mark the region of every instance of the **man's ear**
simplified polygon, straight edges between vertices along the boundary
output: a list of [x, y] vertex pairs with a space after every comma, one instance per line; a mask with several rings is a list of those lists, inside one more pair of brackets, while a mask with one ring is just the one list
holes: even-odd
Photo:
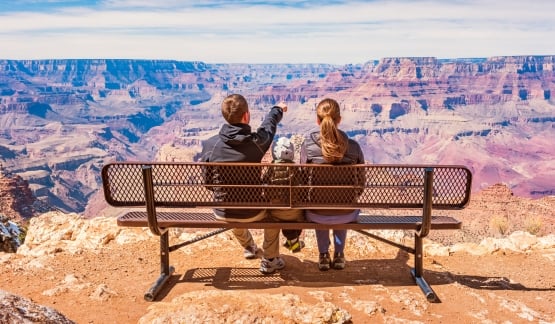
[[251, 112], [247, 111], [243, 114], [241, 121], [241, 123], [245, 124], [249, 124], [250, 122], [250, 113]]

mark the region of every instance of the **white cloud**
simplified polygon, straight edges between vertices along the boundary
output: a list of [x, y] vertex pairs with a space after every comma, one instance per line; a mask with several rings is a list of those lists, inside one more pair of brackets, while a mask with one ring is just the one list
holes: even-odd
[[251, 5], [221, 5], [232, 2], [218, 1], [211, 7], [193, 7], [194, 1], [174, 1], [106, 0], [101, 7], [77, 7], [47, 12], [19, 12], [0, 14], [0, 58], [65, 58], [70, 57], [93, 58], [101, 57], [178, 59], [211, 62], [290, 62], [359, 63], [387, 56], [481, 57], [497, 55], [516, 55], [555, 54], [555, 45], [550, 40], [555, 30], [552, 14], [555, 10], [555, 2], [538, 0], [526, 2], [518, 1], [397, 1], [347, 2], [335, 5], [294, 7]]

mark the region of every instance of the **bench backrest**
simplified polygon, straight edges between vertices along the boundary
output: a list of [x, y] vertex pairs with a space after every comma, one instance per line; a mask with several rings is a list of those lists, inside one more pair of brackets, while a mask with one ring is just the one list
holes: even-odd
[[[277, 168], [284, 168], [285, 164], [257, 163], [206, 163], [186, 162], [176, 163], [154, 162], [116, 162], [105, 165], [102, 170], [102, 176], [105, 199], [111, 206], [126, 207], [140, 207], [146, 204], [145, 192], [150, 191], [156, 207], [294, 208], [328, 209], [349, 208], [423, 208], [426, 181], [431, 181], [432, 205], [434, 209], [457, 209], [464, 208], [470, 200], [472, 174], [465, 166], [421, 165], [373, 165], [369, 164], [347, 165], [287, 164], [288, 182], [276, 182], [268, 181]], [[432, 174], [432, 179], [426, 180], [428, 175]]]

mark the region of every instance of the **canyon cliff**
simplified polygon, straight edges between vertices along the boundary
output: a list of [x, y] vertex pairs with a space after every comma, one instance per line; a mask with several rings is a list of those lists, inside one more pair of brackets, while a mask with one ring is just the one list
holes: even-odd
[[555, 136], [555, 102], [551, 95], [555, 92], [555, 56], [510, 56], [502, 57], [459, 59], [439, 59], [431, 57], [414, 57], [384, 58], [358, 65], [294, 64], [208, 64], [201, 62], [84, 59], [80, 60], [0, 60], [0, 161], [3, 169], [22, 178], [38, 199], [61, 210], [95, 216], [103, 209], [100, 170], [106, 162], [118, 160], [144, 160], [153, 159], [165, 161], [195, 160], [202, 140], [216, 133], [221, 125], [220, 102], [229, 93], [242, 93], [247, 99], [251, 109], [253, 127], [257, 127], [268, 107], [284, 99], [290, 107], [279, 127], [278, 135], [289, 136], [306, 133], [315, 126], [314, 106], [324, 97], [333, 97], [341, 103], [343, 118], [341, 127], [362, 145], [367, 163], [464, 164], [474, 172], [473, 190], [478, 191], [497, 183], [505, 183], [516, 195], [536, 198], [554, 194], [555, 170], [552, 161], [555, 151], [552, 141]]

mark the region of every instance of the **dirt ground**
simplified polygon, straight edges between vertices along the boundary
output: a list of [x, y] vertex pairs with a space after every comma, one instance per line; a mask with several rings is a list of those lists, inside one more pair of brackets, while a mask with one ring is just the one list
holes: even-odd
[[[262, 275], [258, 270], [259, 260], [244, 260], [241, 250], [227, 232], [171, 253], [170, 260], [176, 270], [166, 287], [154, 302], [146, 302], [142, 296], [159, 274], [158, 238], [122, 245], [111, 242], [98, 250], [84, 250], [80, 253], [72, 254], [65, 251], [38, 258], [18, 255], [0, 255], [0, 289], [29, 298], [37, 303], [55, 308], [77, 323], [136, 323], [154, 307], [168, 307], [174, 298], [189, 293], [199, 297], [193, 303], [209, 303], [207, 292], [219, 292], [220, 304], [232, 304], [246, 312], [262, 312], [273, 305], [264, 305], [263, 300], [270, 296], [295, 296], [305, 307], [328, 301], [349, 313], [353, 323], [555, 323], [555, 250], [549, 249], [530, 251], [525, 253], [501, 251], [489, 255], [477, 256], [467, 252], [457, 252], [447, 256], [429, 256], [425, 258], [425, 277], [440, 298], [438, 303], [428, 303], [408, 272], [413, 264], [413, 256], [350, 231], [347, 253], [347, 269], [322, 272], [317, 269], [317, 252], [313, 232], [307, 230], [303, 235], [307, 245], [301, 252], [293, 254], [282, 247], [283, 256], [287, 264], [286, 268], [271, 275]], [[294, 322], [291, 317], [275, 315], [269, 323]], [[258, 309], [251, 307], [254, 299], [261, 303]], [[254, 231], [257, 242], [261, 242], [261, 233]], [[286, 309], [277, 311], [286, 314]]]

